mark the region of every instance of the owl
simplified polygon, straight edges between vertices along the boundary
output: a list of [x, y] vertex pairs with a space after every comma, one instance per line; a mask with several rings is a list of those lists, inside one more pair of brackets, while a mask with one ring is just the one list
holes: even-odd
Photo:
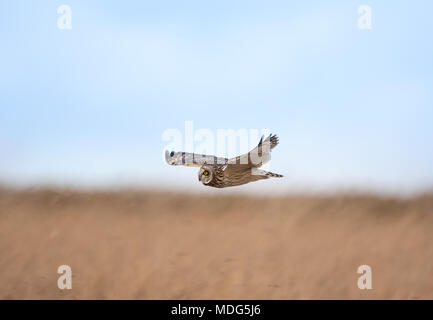
[[270, 152], [278, 143], [278, 137], [275, 135], [269, 135], [264, 141], [262, 137], [258, 145], [252, 150], [246, 154], [229, 159], [215, 156], [192, 153], [168, 151], [164, 152], [166, 160], [169, 165], [182, 165], [187, 166], [200, 167], [198, 175], [198, 180], [206, 186], [218, 188], [222, 188], [242, 185], [247, 183], [274, 177], [280, 178], [282, 175], [266, 171], [258, 168], [270, 160]]

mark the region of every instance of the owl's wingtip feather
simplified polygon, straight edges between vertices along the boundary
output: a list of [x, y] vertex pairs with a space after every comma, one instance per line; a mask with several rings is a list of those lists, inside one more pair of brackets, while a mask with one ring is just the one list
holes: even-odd
[[278, 145], [279, 141], [279, 139], [277, 135], [275, 134], [271, 134], [269, 137], [271, 145], [271, 149]]

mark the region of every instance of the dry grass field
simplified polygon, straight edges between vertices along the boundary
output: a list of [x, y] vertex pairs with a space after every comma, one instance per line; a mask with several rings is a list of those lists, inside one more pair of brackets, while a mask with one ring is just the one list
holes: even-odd
[[[212, 196], [143, 191], [87, 192], [54, 190], [14, 191], [3, 189], [0, 193], [0, 298], [5, 299], [308, 299], [426, 299], [433, 299], [433, 195], [427, 195], [409, 199], [385, 198], [363, 195], [305, 196], [282, 196], [277, 198], [238, 196]], [[58, 290], [57, 285], [57, 267], [63, 264], [71, 265], [73, 275], [72, 290]], [[357, 286], [357, 267], [365, 263], [372, 267], [373, 290], [360, 290]]]

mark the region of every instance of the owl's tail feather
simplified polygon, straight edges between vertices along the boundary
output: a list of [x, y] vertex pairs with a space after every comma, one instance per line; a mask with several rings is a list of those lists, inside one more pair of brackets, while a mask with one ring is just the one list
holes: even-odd
[[271, 172], [266, 172], [266, 173], [265, 175], [269, 177], [276, 177], [280, 178], [284, 176], [283, 175]]
[[272, 172], [267, 171], [260, 169], [253, 168], [251, 171], [253, 176], [254, 175], [261, 176], [263, 180], [264, 179], [271, 177], [276, 177], [280, 178], [284, 176], [283, 175], [274, 173]]

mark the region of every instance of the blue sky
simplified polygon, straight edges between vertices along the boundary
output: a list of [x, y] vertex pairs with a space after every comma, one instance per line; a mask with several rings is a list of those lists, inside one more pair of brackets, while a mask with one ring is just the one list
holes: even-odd
[[[180, 186], [186, 190], [203, 190], [197, 179], [197, 169], [170, 167], [163, 163], [161, 155], [167, 143], [162, 140], [163, 132], [171, 127], [183, 130], [186, 121], [192, 120], [196, 129], [268, 129], [280, 136], [280, 144], [273, 153], [272, 170], [285, 175], [283, 180], [262, 182], [240, 187], [244, 190], [332, 190], [344, 188], [386, 190], [401, 192], [422, 190], [433, 186], [433, 26], [431, 1], [334, 1], [321, 2], [257, 1], [28, 1], [19, 0], [0, 2], [0, 183], [22, 185], [57, 184], [68, 186], [104, 186], [135, 185]], [[372, 30], [359, 30], [357, 8], [364, 3], [372, 7]], [[64, 3], [72, 8], [72, 30], [59, 30], [57, 8]]]

